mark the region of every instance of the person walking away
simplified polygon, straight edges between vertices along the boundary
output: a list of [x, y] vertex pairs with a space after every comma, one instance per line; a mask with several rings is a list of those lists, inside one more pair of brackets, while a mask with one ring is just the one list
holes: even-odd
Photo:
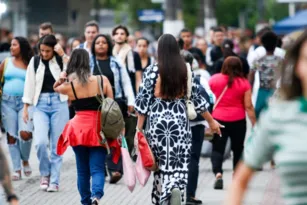
[[251, 137], [245, 148], [243, 160], [238, 166], [234, 178], [233, 182], [229, 190], [227, 200], [224, 204], [231, 205], [241, 204], [249, 183], [257, 169], [273, 158], [278, 166], [276, 166], [277, 172], [280, 178], [280, 185], [283, 201], [287, 205], [292, 205], [307, 204], [307, 193], [306, 189], [307, 185], [306, 177], [307, 171], [307, 161], [306, 157], [307, 149], [306, 145], [307, 141], [306, 135], [307, 127], [307, 74], [306, 70], [307, 46], [307, 32], [305, 31], [293, 44], [287, 52], [285, 62], [282, 66], [281, 77], [281, 99], [272, 101], [267, 110], [263, 111]]
[[258, 90], [254, 90], [257, 94], [256, 101], [255, 105], [256, 117], [259, 118], [260, 113], [267, 105], [268, 100], [273, 94], [276, 88], [276, 84], [277, 78], [279, 72], [279, 68], [283, 62], [283, 58], [280, 57], [274, 54], [275, 49], [277, 44], [278, 37], [274, 32], [271, 31], [264, 33], [261, 39], [262, 44], [266, 50], [266, 55], [259, 59], [254, 62], [249, 76], [250, 83], [254, 86], [256, 72], [259, 74], [259, 83], [260, 85]]
[[217, 99], [215, 105], [212, 115], [217, 121], [226, 127], [221, 129], [222, 134], [221, 136], [215, 135], [212, 141], [213, 147], [211, 158], [212, 165], [214, 174], [216, 179], [214, 185], [214, 189], [223, 189], [223, 171], [222, 167], [223, 163], [223, 157], [228, 137], [231, 139], [231, 148], [233, 152], [233, 169], [235, 169], [243, 151], [244, 143], [246, 132], [246, 112], [253, 126], [256, 122], [255, 114], [251, 99], [251, 87], [248, 80], [244, 76], [241, 60], [237, 57], [229, 56], [231, 57], [226, 58], [222, 69], [222, 73], [212, 76], [209, 82], [212, 91], [215, 95]]
[[[176, 205], [181, 203], [187, 183], [188, 173], [188, 163], [190, 156], [192, 138], [186, 109], [185, 98], [187, 91], [187, 81], [187, 66], [180, 54], [179, 47], [174, 36], [168, 34], [164, 34], [159, 38], [158, 45], [158, 64], [147, 68], [138, 94], [136, 99], [135, 108], [138, 114], [137, 131], [141, 131], [148, 114], [148, 116], [145, 134], [151, 149], [155, 157], [158, 168], [154, 173], [154, 179], [152, 195], [152, 203], [156, 205], [161, 204], [167, 204]], [[214, 120], [206, 109], [206, 101], [199, 93], [199, 85], [192, 81], [192, 91], [191, 100], [195, 106], [195, 110], [199, 113], [208, 121], [210, 126], [216, 133], [220, 134], [220, 125]]]
[[[112, 88], [114, 94], [115, 100], [121, 108], [121, 110], [126, 110], [127, 105], [133, 105], [135, 100], [132, 85], [127, 71], [119, 61], [113, 56], [112, 51], [113, 46], [110, 37], [104, 34], [100, 34], [95, 37], [92, 46], [92, 52], [94, 60], [94, 64], [93, 75], [103, 75], [108, 78]], [[122, 163], [121, 159], [115, 164], [112, 159], [112, 155], [107, 157], [107, 164], [109, 173], [111, 178], [109, 183], [115, 183], [121, 179], [123, 173], [122, 170]], [[129, 150], [131, 153], [133, 146], [133, 140], [128, 141]], [[123, 100], [123, 98], [127, 99], [127, 102]], [[113, 150], [110, 151], [113, 153]], [[118, 143], [119, 149], [120, 147]]]
[[24, 92], [24, 87], [27, 69], [29, 62], [33, 55], [33, 51], [27, 39], [20, 37], [15, 37], [12, 41], [10, 50], [12, 57], [8, 58], [1, 64], [0, 69], [1, 74], [0, 79], [3, 79], [2, 100], [1, 104], [2, 120], [6, 133], [8, 146], [12, 161], [14, 173], [12, 175], [12, 180], [16, 181], [22, 179], [22, 169], [25, 176], [29, 176], [32, 174], [32, 170], [29, 164], [30, 150], [31, 152], [33, 126], [32, 117], [32, 108], [29, 108], [29, 113], [30, 119], [26, 124], [23, 120], [22, 116], [24, 109], [23, 110], [24, 105], [22, 101], [22, 97]]
[[0, 147], [0, 168], [1, 166], [0, 173], [0, 181], [8, 201], [10, 205], [19, 205], [18, 197], [17, 196], [14, 192], [13, 187], [11, 181], [11, 179], [9, 167], [6, 156], [5, 155], [1, 146]]
[[[105, 172], [105, 159], [107, 154], [106, 147], [101, 145], [99, 141], [102, 140], [99, 133], [100, 131], [100, 115], [99, 108], [101, 104], [96, 97], [101, 98], [98, 78], [101, 78], [103, 93], [107, 98], [113, 98], [113, 94], [111, 85], [108, 79], [104, 76], [95, 76], [91, 75], [91, 71], [89, 65], [89, 57], [87, 52], [83, 49], [74, 49], [67, 67], [68, 80], [60, 79], [55, 83], [54, 87], [55, 91], [68, 96], [77, 114], [66, 125], [58, 141], [57, 152], [61, 156], [63, 154], [68, 146], [72, 146], [76, 158], [77, 172], [77, 184], [81, 199], [81, 203], [85, 205], [98, 205], [100, 200], [104, 194]], [[109, 146], [114, 146], [112, 145], [118, 141], [114, 140], [114, 142], [108, 141]], [[119, 158], [120, 152], [120, 147], [118, 147], [117, 158]], [[92, 184], [89, 183], [92, 178]]]
[[[61, 61], [61, 58], [54, 53], [54, 48], [57, 43], [56, 39], [54, 35], [46, 35], [41, 40], [39, 44], [40, 56], [36, 56], [32, 58], [28, 66], [25, 82], [24, 95], [23, 94], [24, 109], [23, 118], [25, 122], [29, 122], [29, 114], [28, 109], [30, 105], [34, 105], [33, 117], [35, 142], [35, 146], [37, 150], [37, 155], [39, 162], [39, 169], [41, 177], [40, 185], [40, 189], [49, 192], [55, 192], [59, 191], [60, 170], [62, 165], [62, 157], [56, 154], [56, 145], [59, 137], [62, 132], [66, 122], [69, 120], [69, 114], [67, 101], [68, 97], [54, 92], [53, 87], [55, 82], [59, 77], [62, 70], [66, 68], [65, 61]], [[50, 149], [50, 159], [48, 153], [48, 146]]]

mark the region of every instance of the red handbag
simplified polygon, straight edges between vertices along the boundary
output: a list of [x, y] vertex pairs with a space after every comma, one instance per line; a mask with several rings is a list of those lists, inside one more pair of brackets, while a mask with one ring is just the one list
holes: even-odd
[[156, 171], [158, 167], [156, 163], [155, 158], [150, 147], [149, 146], [147, 140], [145, 136], [142, 132], [138, 132], [137, 135], [138, 143], [138, 147], [139, 153], [141, 156], [142, 162], [144, 167], [149, 170], [152, 171]]

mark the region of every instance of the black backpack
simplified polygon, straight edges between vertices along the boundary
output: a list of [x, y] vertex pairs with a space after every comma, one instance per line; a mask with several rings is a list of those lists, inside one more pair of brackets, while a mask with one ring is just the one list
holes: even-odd
[[[39, 55], [35, 55], [34, 58], [34, 68], [35, 74], [37, 70], [40, 62], [40, 57]], [[59, 64], [59, 66], [62, 72], [63, 70], [63, 61], [61, 57], [57, 55], [55, 56], [58, 66]]]

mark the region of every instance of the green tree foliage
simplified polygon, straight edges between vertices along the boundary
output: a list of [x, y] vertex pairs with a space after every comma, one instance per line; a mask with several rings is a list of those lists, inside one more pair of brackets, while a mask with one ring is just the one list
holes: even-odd
[[[247, 19], [247, 26], [252, 29], [253, 29], [258, 21], [257, 2], [256, 0], [216, 0], [216, 16], [219, 24], [222, 24], [230, 26], [238, 26], [238, 20], [240, 12], [245, 12]], [[115, 10], [117, 15], [122, 15], [123, 12], [127, 13], [129, 17], [129, 23], [131, 27], [138, 28], [142, 27], [142, 23], [138, 21], [137, 16], [137, 11], [141, 9], [161, 9], [161, 4], [155, 4], [150, 1], [152, 0], [92, 0], [100, 3], [100, 8], [110, 8]], [[199, 0], [181, 0], [182, 2], [183, 17], [186, 27], [192, 30], [197, 26], [198, 11], [200, 5]], [[277, 21], [287, 16], [288, 14], [288, 4], [280, 4], [275, 1], [277, 0], [264, 0], [265, 4], [265, 10], [264, 17], [265, 21], [273, 20]]]

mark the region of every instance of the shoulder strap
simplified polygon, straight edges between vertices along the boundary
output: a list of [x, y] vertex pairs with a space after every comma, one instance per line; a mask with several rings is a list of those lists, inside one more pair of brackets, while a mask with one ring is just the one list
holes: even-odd
[[57, 64], [58, 64], [62, 72], [63, 70], [63, 61], [62, 57], [56, 55], [55, 57], [56, 57]]
[[9, 58], [5, 58], [4, 63], [4, 67], [2, 73], [1, 83], [4, 83], [4, 79], [5, 71], [6, 71]]
[[102, 98], [103, 99], [104, 99], [103, 88], [103, 78], [100, 74], [98, 77], [97, 75], [97, 80], [100, 93], [100, 94]]
[[71, 85], [75, 99], [78, 100], [78, 97], [77, 97], [75, 89], [72, 81], [71, 82], [70, 81]]
[[217, 99], [215, 104], [214, 105], [213, 110], [215, 110], [215, 109], [221, 100], [228, 88], [228, 85], [226, 85], [218, 99]]
[[191, 97], [192, 87], [192, 73], [191, 69], [190, 64], [187, 63], [186, 65], [187, 69], [187, 98], [189, 101]]
[[41, 56], [37, 55], [35, 56], [34, 57], [34, 68], [35, 74], [37, 70], [40, 62], [40, 57]]

